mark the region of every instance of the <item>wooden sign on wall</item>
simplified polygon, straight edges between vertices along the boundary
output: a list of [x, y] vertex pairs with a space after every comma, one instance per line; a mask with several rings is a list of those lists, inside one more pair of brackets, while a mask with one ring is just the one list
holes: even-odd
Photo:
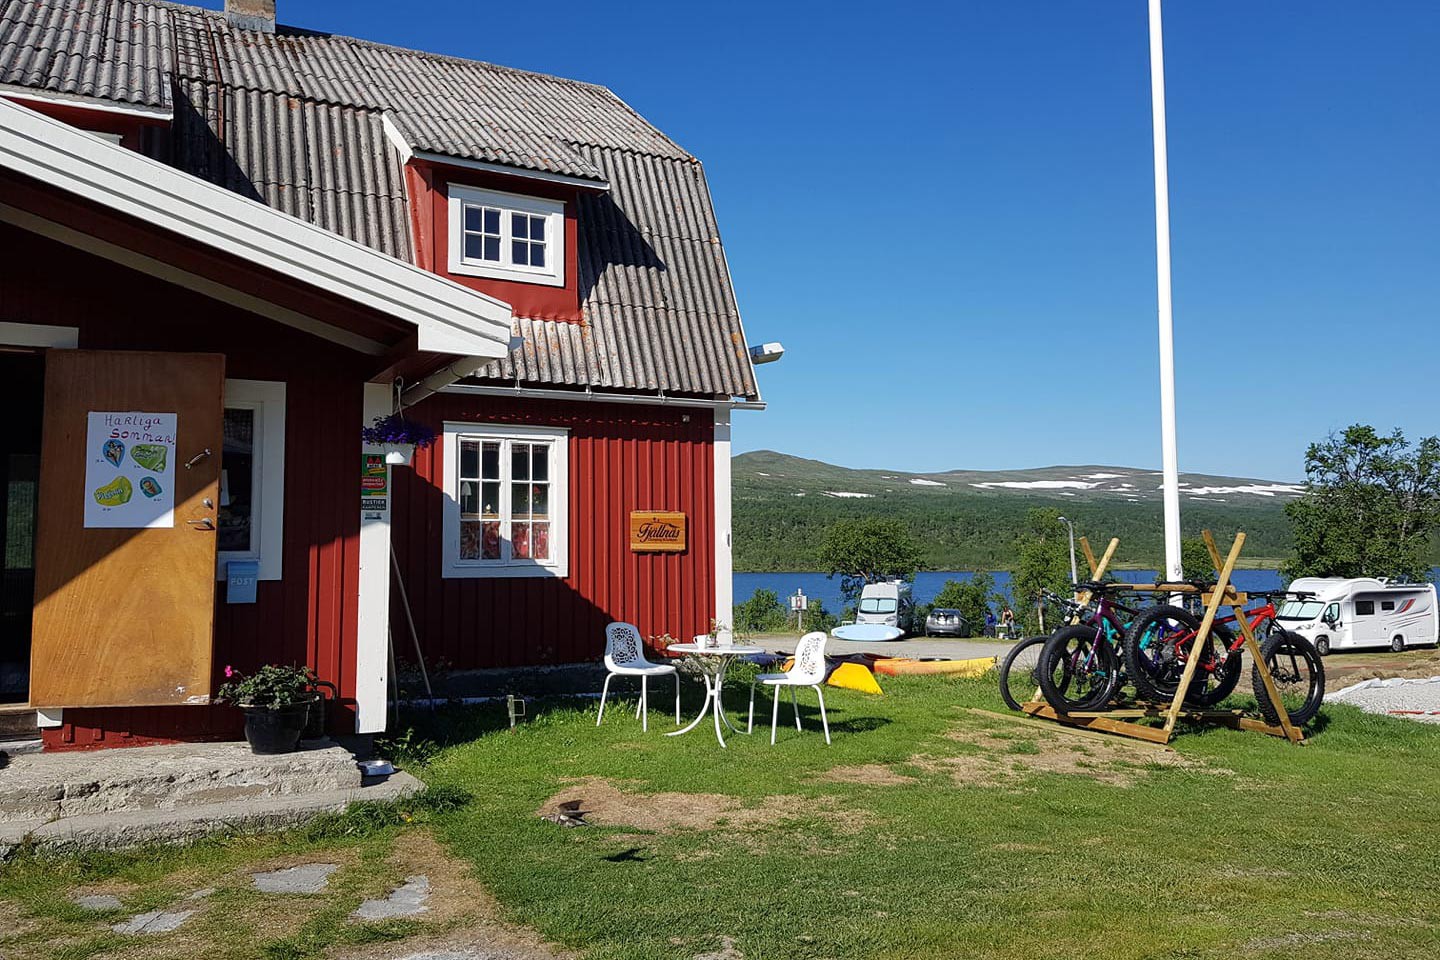
[[682, 552], [686, 550], [686, 514], [681, 512], [641, 511], [632, 511], [630, 515], [630, 549], [635, 552]]

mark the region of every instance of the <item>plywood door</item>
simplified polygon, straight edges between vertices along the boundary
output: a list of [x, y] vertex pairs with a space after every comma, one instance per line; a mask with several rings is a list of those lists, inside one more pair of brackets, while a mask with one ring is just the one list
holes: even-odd
[[[222, 446], [224, 359], [221, 355], [53, 350], [47, 356], [36, 548], [36, 590], [32, 650], [31, 703], [41, 707], [163, 705], [207, 702], [211, 690], [218, 480]], [[90, 412], [176, 413], [173, 526], [112, 529], [85, 527], [85, 504], [93, 495], [86, 482], [87, 428]]]

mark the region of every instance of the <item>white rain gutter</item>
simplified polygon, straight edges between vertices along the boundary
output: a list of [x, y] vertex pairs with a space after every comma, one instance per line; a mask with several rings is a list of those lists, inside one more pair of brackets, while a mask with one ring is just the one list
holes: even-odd
[[[652, 395], [625, 394], [596, 391], [589, 387], [579, 390], [536, 388], [515, 386], [511, 387], [453, 383], [433, 392], [528, 399], [542, 399], [597, 402], [659, 406], [666, 405], [710, 409], [765, 410], [767, 405], [762, 400], [710, 400], [699, 398], [670, 396], [663, 393]], [[408, 396], [405, 404], [411, 405]]]

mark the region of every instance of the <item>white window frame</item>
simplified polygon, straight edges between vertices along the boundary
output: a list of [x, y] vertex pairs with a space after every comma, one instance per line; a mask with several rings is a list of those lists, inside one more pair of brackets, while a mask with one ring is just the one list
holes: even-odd
[[252, 455], [252, 489], [256, 498], [252, 507], [251, 530], [252, 548], [245, 551], [217, 551], [217, 580], [226, 580], [228, 561], [259, 561], [259, 580], [282, 580], [286, 413], [286, 386], [285, 382], [238, 379], [226, 379], [224, 387], [223, 407], [233, 409], [249, 409], [255, 411], [255, 440]]
[[[448, 268], [451, 274], [500, 279], [553, 286], [565, 286], [565, 203], [560, 201], [453, 184], [448, 185]], [[465, 258], [464, 253], [464, 208], [466, 204], [480, 204], [501, 209], [500, 263]], [[545, 217], [547, 262], [544, 268], [510, 263], [511, 249], [511, 212]]]
[[[442, 457], [444, 509], [442, 578], [472, 578], [567, 577], [569, 563], [568, 538], [569, 516], [569, 430], [564, 428], [521, 426], [446, 421], [443, 428]], [[550, 467], [551, 559], [544, 561], [530, 559], [464, 560], [460, 559], [459, 440], [464, 439], [550, 443], [553, 452]], [[510, 515], [510, 458], [502, 447], [501, 457], [502, 523]]]

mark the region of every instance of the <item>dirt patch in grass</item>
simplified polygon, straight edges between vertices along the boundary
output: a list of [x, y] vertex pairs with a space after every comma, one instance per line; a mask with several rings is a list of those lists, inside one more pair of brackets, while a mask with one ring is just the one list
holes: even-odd
[[795, 795], [769, 796], [753, 807], [736, 797], [720, 794], [669, 792], [650, 794], [625, 792], [603, 778], [589, 778], [566, 787], [548, 800], [536, 814], [543, 815], [556, 812], [562, 803], [579, 801], [589, 823], [598, 825], [623, 827], [659, 834], [666, 834], [682, 830], [755, 830], [781, 823], [814, 818], [825, 821], [842, 834], [853, 835], [869, 827], [868, 818], [856, 811], [843, 809], [836, 798], [811, 798]]
[[[399, 878], [418, 875], [428, 876], [431, 888], [426, 911], [413, 919], [422, 924], [421, 932], [405, 938], [358, 947], [335, 948], [326, 955], [339, 960], [383, 960], [428, 951], [505, 958], [509, 960], [557, 960], [571, 956], [528, 929], [501, 921], [501, 908], [493, 896], [473, 878], [470, 864], [454, 857], [427, 832], [419, 831], [399, 836], [387, 861]], [[388, 895], [394, 883], [367, 891], [376, 897]]]
[[836, 767], [821, 774], [818, 779], [826, 782], [875, 786], [902, 786], [917, 782], [915, 778], [899, 772], [892, 767], [882, 764], [865, 764]]
[[944, 735], [947, 740], [973, 748], [954, 756], [925, 755], [912, 758], [912, 762], [923, 769], [949, 773], [957, 783], [1006, 785], [1035, 774], [1048, 773], [1084, 776], [1102, 783], [1128, 787], [1150, 769], [1158, 767], [1191, 768], [1202, 766], [1200, 762], [1173, 751], [1158, 750], [1150, 746], [1117, 738], [1113, 741], [1086, 739], [1082, 742], [1073, 737], [1037, 729], [1014, 730], [963, 726], [953, 728]]

